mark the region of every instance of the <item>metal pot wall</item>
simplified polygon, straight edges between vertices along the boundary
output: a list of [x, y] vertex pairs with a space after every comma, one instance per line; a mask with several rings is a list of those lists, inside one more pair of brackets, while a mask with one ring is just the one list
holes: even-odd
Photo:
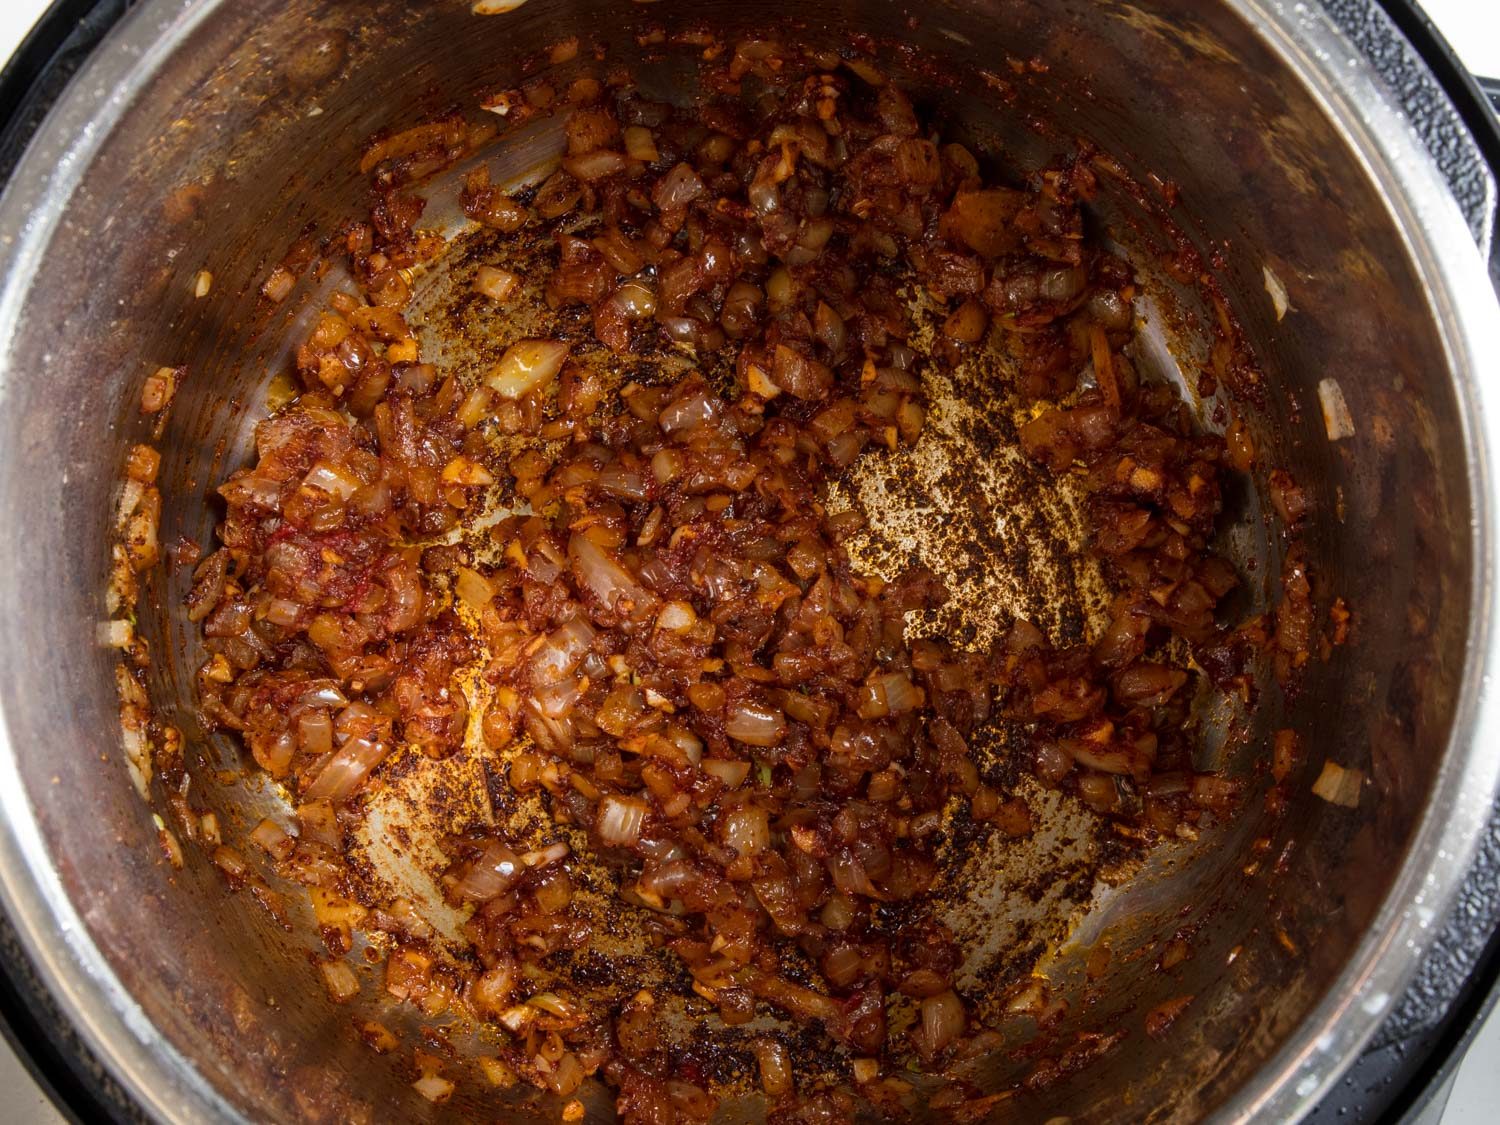
[[[947, 0], [917, 12], [879, 0], [814, 5], [536, 0], [500, 17], [475, 18], [466, 3], [147, 0], [129, 13], [60, 100], [19, 164], [0, 206], [0, 544], [0, 806], [0, 894], [24, 953], [78, 1039], [147, 1115], [182, 1121], [495, 1116], [499, 1105], [476, 1089], [434, 1109], [350, 1033], [348, 1013], [325, 1003], [304, 953], [243, 898], [227, 899], [206, 862], [175, 871], [161, 861], [151, 808], [136, 795], [122, 762], [112, 656], [98, 646], [112, 501], [125, 449], [149, 430], [135, 409], [144, 377], [163, 363], [190, 369], [163, 440], [164, 540], [213, 534], [206, 491], [242, 457], [287, 325], [309, 306], [297, 295], [268, 319], [256, 303], [260, 280], [306, 223], [329, 229], [362, 203], [355, 156], [369, 134], [508, 80], [545, 45], [575, 32], [629, 63], [639, 24], [692, 20], [732, 33], [771, 29], [837, 47], [855, 30], [915, 47], [903, 80], [950, 125], [1032, 166], [1087, 137], [1144, 183], [1155, 172], [1179, 186], [1171, 217], [1210, 260], [1265, 369], [1259, 433], [1314, 498], [1309, 550], [1321, 607], [1343, 595], [1357, 614], [1354, 641], [1309, 670], [1301, 692], [1253, 716], [1257, 734], [1294, 724], [1312, 751], [1298, 806], [1278, 824], [1250, 812], [1230, 830], [1094, 902], [1079, 935], [1119, 925], [1142, 950], [1188, 925], [1195, 955], [1174, 975], [1114, 973], [1104, 998], [1072, 1007], [1069, 1029], [1123, 1019], [1174, 993], [1197, 997], [1166, 1039], [1136, 1034], [1065, 1082], [1002, 1106], [996, 1120], [1293, 1119], [1334, 1082], [1399, 995], [1461, 882], [1500, 782], [1500, 731], [1494, 712], [1495, 409], [1500, 320], [1482, 259], [1442, 177], [1363, 59], [1320, 10], [1244, 0]], [[175, 574], [143, 602], [142, 627], [155, 652], [156, 698], [212, 764], [231, 751], [200, 737], [192, 706], [193, 643]], [[1145, 268], [1164, 233], [1158, 208], [1106, 186], [1097, 216]], [[1370, 778], [1354, 810], [1319, 801], [1309, 784], [1325, 757]], [[1249, 498], [1238, 522], [1271, 599], [1279, 547]], [[1355, 421], [1353, 435], [1331, 440], [1319, 404], [1324, 381], [1336, 381]], [[270, 799], [249, 786], [200, 789], [225, 817]], [[1267, 291], [1267, 268], [1285, 283], [1292, 308], [1280, 318]], [[1284, 869], [1248, 872], [1261, 833]], [[214, 301], [195, 301], [191, 280], [202, 267], [214, 272]], [[1187, 367], [1203, 340], [1187, 329], [1171, 342]], [[1046, 59], [1046, 74], [1018, 78], [1005, 59]], [[1017, 1064], [997, 1057], [991, 1079], [1006, 1082]]]

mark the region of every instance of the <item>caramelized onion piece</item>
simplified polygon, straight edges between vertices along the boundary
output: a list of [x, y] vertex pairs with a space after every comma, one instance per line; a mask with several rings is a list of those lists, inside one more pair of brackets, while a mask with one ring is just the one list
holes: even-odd
[[654, 601], [653, 597], [628, 571], [584, 534], [575, 534], [569, 539], [568, 554], [573, 566], [573, 571], [582, 587], [592, 594], [607, 612], [629, 615], [634, 609], [651, 605]]
[[555, 379], [570, 351], [570, 345], [560, 341], [540, 339], [527, 339], [511, 345], [485, 378], [486, 384], [505, 399], [519, 399]]
[[302, 795], [305, 801], [326, 800], [335, 803], [344, 802], [356, 792], [389, 752], [389, 746], [381, 741], [360, 737], [351, 740], [339, 748]]
[[780, 711], [763, 704], [747, 702], [734, 706], [727, 715], [724, 725], [725, 733], [730, 737], [751, 746], [770, 747], [778, 745], [786, 733], [786, 718]]
[[639, 841], [647, 809], [645, 801], [634, 798], [607, 796], [600, 802], [597, 830], [602, 841], [610, 846], [632, 846]]

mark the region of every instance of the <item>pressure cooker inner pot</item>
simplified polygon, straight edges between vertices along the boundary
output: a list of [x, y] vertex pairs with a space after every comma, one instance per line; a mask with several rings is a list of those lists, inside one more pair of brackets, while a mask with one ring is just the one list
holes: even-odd
[[[1318, 644], [1285, 689], [1267, 660], [1244, 698], [1204, 704], [1202, 765], [1245, 781], [1243, 807], [1206, 830], [1138, 849], [1076, 802], [1030, 788], [1040, 828], [1026, 840], [982, 843], [960, 860], [944, 913], [970, 956], [960, 981], [980, 1012], [1017, 1008], [1003, 1042], [968, 1071], [977, 1095], [1014, 1091], [984, 1108], [985, 1120], [1189, 1120], [1228, 1104], [1289, 1040], [1349, 962], [1399, 869], [1447, 752], [1469, 631], [1471, 503], [1460, 410], [1439, 330], [1393, 212], [1322, 108], [1253, 20], [1230, 3], [947, 0], [916, 9], [870, 0], [811, 5], [537, 0], [484, 16], [464, 4], [253, 2], [173, 12], [146, 4], [116, 34], [143, 49], [100, 143], [77, 170], [44, 255], [31, 262], [0, 422], [6, 454], [5, 712], [43, 856], [160, 1051], [249, 1119], [556, 1119], [562, 1100], [488, 1084], [456, 1031], [453, 1099], [433, 1106], [413, 1090], [413, 1049], [443, 1054], [422, 1032], [444, 1022], [388, 995], [373, 968], [351, 1004], [332, 1004], [311, 956], [319, 937], [302, 895], [289, 892], [285, 927], [249, 893], [229, 894], [205, 847], [179, 840], [186, 862], [169, 863], [159, 832], [175, 826], [161, 779], [143, 802], [122, 752], [116, 652], [101, 643], [113, 516], [127, 449], [141, 441], [161, 449], [161, 545], [214, 544], [215, 487], [253, 457], [253, 430], [339, 277], [307, 275], [277, 304], [262, 289], [299, 237], [325, 238], [368, 209], [367, 141], [540, 76], [605, 78], [624, 69], [649, 97], [683, 101], [707, 50], [750, 37], [795, 42], [878, 63], [944, 133], [1015, 177], [1085, 149], [1104, 168], [1086, 222], [1138, 271], [1136, 365], [1176, 383], [1207, 431], [1241, 418], [1258, 454], [1227, 495], [1218, 545], [1241, 573], [1235, 613], [1247, 619], [1281, 604], [1292, 541], [1274, 497], [1290, 478], [1308, 505], [1295, 542], [1311, 581]], [[945, 577], [976, 636], [1019, 614], [1060, 632], [1088, 633], [1105, 596], [1070, 567], [1068, 499], [1036, 488], [985, 426], [995, 376], [933, 369], [928, 392], [975, 423], [927, 430], [928, 449], [838, 486], [869, 514], [871, 565], [915, 557]], [[230, 839], [286, 807], [231, 736], [204, 731], [196, 689], [202, 632], [185, 614], [192, 567], [162, 568], [144, 583], [135, 626], [152, 651], [148, 686], [160, 719], [183, 732], [192, 807], [214, 813]], [[431, 346], [464, 346], [467, 256], [456, 251], [416, 285]], [[538, 179], [562, 151], [558, 129], [506, 132], [483, 153], [497, 181]], [[425, 184], [424, 228], [461, 230], [457, 171]], [[1275, 733], [1290, 728], [1301, 746], [1282, 808], [1268, 800]], [[162, 366], [182, 372], [169, 413], [141, 414], [142, 385]], [[752, 1069], [746, 1097], [725, 1101], [719, 1121], [761, 1118]], [[581, 1092], [591, 1119], [608, 1119], [612, 1097], [591, 1082]], [[1016, 999], [1033, 980], [1047, 982], [1047, 1021]], [[389, 1027], [402, 1042], [386, 1056], [372, 1049], [367, 1020]], [[920, 1095], [915, 1119], [948, 1119]], [[1345, 785], [1315, 784], [1332, 761]]]

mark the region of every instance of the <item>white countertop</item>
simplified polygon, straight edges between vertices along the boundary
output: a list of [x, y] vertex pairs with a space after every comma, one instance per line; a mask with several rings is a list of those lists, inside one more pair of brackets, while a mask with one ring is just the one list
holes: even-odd
[[[1492, 1125], [1500, 1116], [1500, 1014], [1489, 1019], [1460, 1071], [1442, 1120], [1442, 1125]], [[1500, 78], [1500, 4], [1493, 0], [1426, 0], [1426, 7], [1467, 66], [1476, 73]], [[63, 1119], [53, 1108], [12, 1053], [0, 1041], [0, 1121], [12, 1125], [62, 1125]], [[48, 4], [48, 0], [0, 0], [0, 58], [8, 57]]]

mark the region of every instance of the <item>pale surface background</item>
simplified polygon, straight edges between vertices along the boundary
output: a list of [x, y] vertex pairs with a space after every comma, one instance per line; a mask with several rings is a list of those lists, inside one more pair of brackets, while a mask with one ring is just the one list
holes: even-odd
[[[1497, 1016], [1488, 1021], [1459, 1074], [1441, 1125], [1490, 1125], [1500, 1119], [1500, 1021]], [[1426, 7], [1468, 67], [1475, 73], [1500, 77], [1500, 0], [1426, 0]], [[62, 1121], [10, 1051], [0, 1041], [0, 1125], [61, 1125]], [[7, 58], [47, 6], [48, 0], [0, 0], [0, 58]]]

